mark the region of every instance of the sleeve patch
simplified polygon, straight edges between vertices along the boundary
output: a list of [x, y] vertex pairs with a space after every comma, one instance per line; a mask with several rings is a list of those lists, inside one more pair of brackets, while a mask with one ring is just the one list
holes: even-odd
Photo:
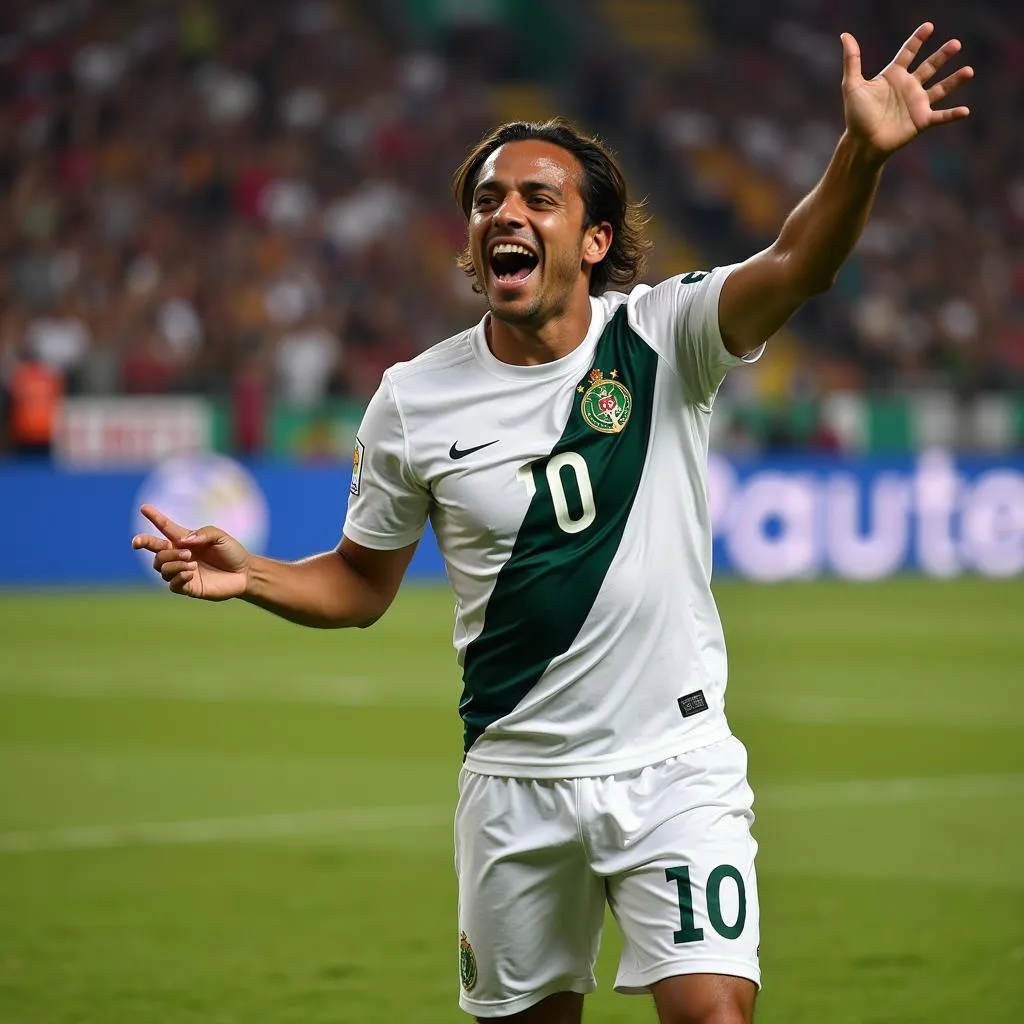
[[361, 477], [363, 466], [365, 459], [365, 446], [357, 437], [354, 444], [352, 473], [350, 487], [350, 493], [355, 496], [360, 495]]

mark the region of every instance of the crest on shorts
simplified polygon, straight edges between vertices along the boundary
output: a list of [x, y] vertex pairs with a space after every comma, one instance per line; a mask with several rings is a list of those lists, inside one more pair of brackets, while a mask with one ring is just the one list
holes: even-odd
[[607, 378], [600, 369], [596, 368], [588, 374], [589, 387], [579, 386], [577, 390], [583, 393], [580, 409], [584, 420], [592, 429], [604, 433], [618, 434], [627, 425], [632, 409], [632, 397], [626, 387], [618, 379], [618, 371], [613, 369]]
[[460, 978], [463, 989], [468, 993], [475, 987], [477, 980], [477, 966], [476, 957], [465, 931], [460, 932], [459, 966]]

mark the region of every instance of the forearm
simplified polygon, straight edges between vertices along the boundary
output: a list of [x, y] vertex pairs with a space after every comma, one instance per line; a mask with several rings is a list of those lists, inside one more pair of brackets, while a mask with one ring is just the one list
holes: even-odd
[[389, 603], [364, 577], [353, 568], [338, 550], [315, 555], [297, 562], [283, 562], [259, 556], [251, 556], [247, 572], [246, 590], [242, 599], [297, 624], [318, 628], [362, 627], [372, 625], [383, 613]]
[[845, 133], [840, 140], [823, 177], [812, 191], [796, 206], [787, 219], [771, 251], [782, 264], [786, 284], [798, 299], [805, 299], [830, 287], [843, 263], [853, 249], [865, 226], [875, 197], [884, 159]]
[[725, 347], [735, 356], [745, 356], [781, 328], [806, 300], [830, 287], [860, 235], [869, 214], [877, 188], [883, 161], [844, 134], [821, 181], [790, 213], [775, 243], [739, 266], [726, 281], [720, 297], [719, 318]]

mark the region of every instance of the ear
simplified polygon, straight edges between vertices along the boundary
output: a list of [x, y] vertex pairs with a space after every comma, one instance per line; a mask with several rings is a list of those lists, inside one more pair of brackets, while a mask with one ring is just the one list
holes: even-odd
[[613, 230], [610, 222], [603, 222], [587, 228], [584, 234], [582, 259], [585, 265], [593, 266], [601, 262], [606, 256], [611, 246], [613, 238]]

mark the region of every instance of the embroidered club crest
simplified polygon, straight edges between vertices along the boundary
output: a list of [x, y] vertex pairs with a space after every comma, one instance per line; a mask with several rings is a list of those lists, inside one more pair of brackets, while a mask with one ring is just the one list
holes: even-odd
[[460, 978], [463, 989], [468, 993], [474, 988], [477, 981], [477, 964], [474, 952], [465, 931], [460, 932], [459, 966]]
[[600, 432], [616, 434], [625, 428], [632, 410], [632, 399], [630, 393], [624, 385], [617, 380], [618, 371], [613, 369], [607, 378], [600, 369], [594, 368], [587, 377], [591, 385], [585, 388], [581, 385], [577, 390], [584, 393], [581, 402], [581, 413], [588, 426]]

